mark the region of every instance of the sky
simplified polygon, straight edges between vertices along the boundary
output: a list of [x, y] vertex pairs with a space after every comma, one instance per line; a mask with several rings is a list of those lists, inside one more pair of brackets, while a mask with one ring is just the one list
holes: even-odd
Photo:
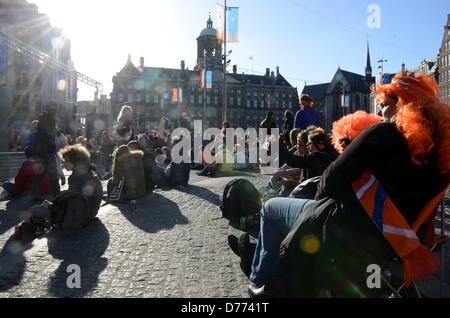
[[[367, 40], [369, 41], [373, 73], [377, 72], [378, 60], [385, 59], [384, 71], [390, 73], [399, 71], [404, 61], [408, 70], [416, 68], [424, 58], [428, 60], [436, 57], [442, 42], [447, 15], [450, 11], [450, 1], [446, 0], [313, 0], [228, 0], [226, 5], [239, 8], [239, 43], [228, 43], [228, 50], [232, 50], [230, 66], [236, 64], [239, 72], [262, 74], [267, 67], [274, 71], [278, 65], [282, 75], [301, 92], [304, 85], [330, 82], [338, 67], [355, 73], [364, 74]], [[104, 94], [109, 95], [112, 89], [112, 78], [122, 68], [130, 54], [134, 64], [138, 66], [140, 57], [145, 57], [145, 66], [179, 68], [181, 60], [185, 60], [188, 68], [192, 70], [196, 63], [197, 45], [196, 40], [206, 23], [210, 11], [215, 28], [217, 19], [217, 3], [224, 3], [222, 0], [27, 0], [39, 6], [39, 11], [48, 15], [53, 25], [62, 28], [72, 42], [72, 58], [78, 71], [104, 84]], [[94, 88], [80, 83], [78, 100], [93, 100]]]

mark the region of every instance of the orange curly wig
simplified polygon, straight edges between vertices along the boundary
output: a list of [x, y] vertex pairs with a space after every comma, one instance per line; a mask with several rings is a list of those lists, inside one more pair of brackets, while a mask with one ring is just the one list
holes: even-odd
[[421, 75], [410, 72], [398, 73], [393, 79], [391, 84], [380, 86], [377, 90], [378, 95], [377, 100], [381, 99], [385, 95], [393, 95], [399, 97], [398, 109], [396, 117], [396, 126], [403, 134], [407, 141], [411, 155], [412, 162], [418, 166], [426, 164], [428, 156], [435, 151], [438, 157], [437, 161], [438, 171], [441, 173], [447, 173], [450, 169], [450, 107], [438, 99], [439, 90], [436, 82], [430, 75]]
[[360, 110], [353, 113], [345, 116], [333, 123], [332, 134], [332, 141], [335, 148], [339, 153], [342, 153], [343, 149], [341, 144], [339, 140], [346, 137], [353, 140], [361, 133], [366, 129], [373, 125], [381, 122], [381, 117], [369, 114], [364, 111]]

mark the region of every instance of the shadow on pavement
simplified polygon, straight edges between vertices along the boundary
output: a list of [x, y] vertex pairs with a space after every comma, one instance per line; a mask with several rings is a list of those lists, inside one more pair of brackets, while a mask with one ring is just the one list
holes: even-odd
[[33, 243], [34, 237], [30, 236], [25, 237], [19, 241], [12, 235], [4, 245], [0, 254], [0, 291], [7, 291], [20, 283], [26, 268], [26, 261], [24, 255], [25, 252], [33, 247]]
[[136, 206], [137, 208], [134, 212], [129, 201], [119, 205], [117, 207], [129, 222], [138, 228], [149, 233], [156, 233], [161, 230], [166, 229], [171, 229], [179, 224], [188, 224], [189, 220], [182, 214], [177, 204], [163, 196], [156, 193], [154, 193], [136, 201]]
[[11, 200], [6, 203], [6, 209], [0, 209], [0, 235], [6, 233], [9, 229], [13, 227], [22, 221], [26, 219], [28, 209], [32, 206], [36, 204], [40, 204], [40, 201], [31, 201], [24, 198]]
[[256, 173], [259, 173], [259, 171], [255, 170], [248, 171], [242, 170], [234, 170], [236, 171], [226, 172], [219, 172], [216, 177], [216, 178], [225, 177], [254, 177]]
[[204, 187], [202, 187], [194, 185], [189, 185], [186, 187], [182, 188], [178, 188], [177, 190], [184, 193], [196, 196], [211, 203], [215, 205], [220, 206], [221, 203], [220, 196], [217, 194]]
[[[97, 286], [100, 273], [107, 267], [107, 259], [102, 257], [109, 244], [109, 234], [103, 223], [97, 217], [86, 228], [73, 231], [66, 231], [56, 230], [48, 235], [48, 251], [54, 258], [61, 259], [61, 263], [50, 279], [48, 286], [49, 294], [56, 297], [73, 298], [83, 297], [90, 291]], [[75, 283], [74, 275], [75, 271], [68, 267], [71, 265], [78, 265], [80, 269], [80, 288], [69, 288], [67, 283]]]

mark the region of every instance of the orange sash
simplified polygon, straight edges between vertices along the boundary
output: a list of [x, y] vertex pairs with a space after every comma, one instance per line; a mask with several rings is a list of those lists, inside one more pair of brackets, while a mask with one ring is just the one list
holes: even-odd
[[439, 270], [440, 267], [439, 262], [429, 249], [420, 242], [416, 234], [420, 226], [426, 221], [432, 221], [431, 224], [434, 225], [434, 218], [438, 204], [446, 193], [447, 187], [423, 208], [412, 228], [400, 212], [387, 195], [381, 185], [371, 173], [365, 172], [357, 180], [353, 182], [353, 188], [358, 199], [368, 215], [402, 260], [403, 264], [404, 285], [409, 286], [412, 280], [423, 280], [428, 278]]

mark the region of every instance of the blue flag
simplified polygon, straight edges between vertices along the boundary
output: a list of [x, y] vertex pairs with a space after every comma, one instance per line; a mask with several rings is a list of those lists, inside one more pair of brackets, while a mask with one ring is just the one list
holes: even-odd
[[211, 89], [212, 87], [212, 71], [206, 71], [206, 87], [207, 89]]
[[239, 41], [238, 32], [238, 24], [239, 8], [237, 7], [230, 7], [228, 11], [228, 32], [227, 41], [230, 42], [237, 42]]

